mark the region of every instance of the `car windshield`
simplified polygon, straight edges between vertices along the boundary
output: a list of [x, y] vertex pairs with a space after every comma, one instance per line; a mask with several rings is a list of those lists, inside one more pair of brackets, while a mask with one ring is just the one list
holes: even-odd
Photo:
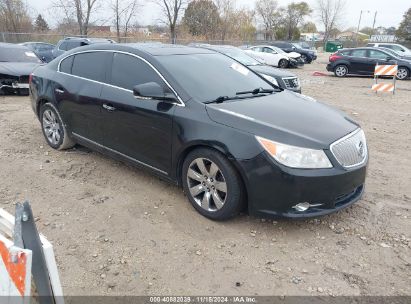
[[18, 48], [8, 47], [6, 48], [0, 48], [0, 62], [24, 62], [41, 63], [40, 59], [30, 50], [25, 48]]
[[231, 49], [226, 48], [228, 49], [216, 49], [216, 51], [220, 52], [238, 61], [244, 65], [249, 66], [254, 66], [261, 65], [262, 63], [252, 57], [248, 55], [243, 51], [239, 49]]
[[235, 96], [238, 92], [251, 91], [260, 88], [266, 90], [274, 90], [269, 84], [247, 68], [236, 61], [224, 55], [215, 53], [216, 54], [198, 54], [180, 55], [158, 56], [157, 59], [163, 66], [185, 90], [191, 97], [201, 102], [208, 102], [223, 96]]
[[298, 43], [292, 43], [292, 45], [299, 49], [300, 49], [304, 48]]
[[286, 52], [279, 48], [274, 46], [270, 47], [275, 50], [277, 53], [282, 54], [282, 53], [286, 53]]
[[384, 51], [395, 57], [402, 57], [400, 56], [402, 55], [397, 52], [393, 50], [386, 48], [382, 48], [383, 50]]

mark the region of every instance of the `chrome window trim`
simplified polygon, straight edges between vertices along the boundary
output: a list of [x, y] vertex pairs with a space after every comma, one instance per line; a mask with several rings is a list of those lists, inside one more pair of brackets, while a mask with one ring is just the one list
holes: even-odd
[[120, 152], [105, 146], [94, 141], [84, 137], [74, 132], [72, 132], [72, 134], [73, 136], [79, 138], [77, 139], [83, 140], [107, 150], [114, 153], [119, 155], [125, 158], [138, 164], [149, 168], [153, 170], [161, 173], [165, 175], [168, 175], [168, 173], [164, 171], [152, 166], [138, 160]]
[[353, 136], [362, 131], [363, 131], [362, 128], [357, 128], [357, 129], [338, 140], [331, 144], [330, 146], [330, 150], [334, 158], [342, 167], [346, 169], [350, 169], [358, 167], [363, 165], [367, 161], [368, 157], [368, 146], [366, 141], [365, 143], [366, 149], [366, 153], [364, 158], [362, 162], [354, 165], [346, 166], [340, 163], [336, 156], [334, 155], [333, 148], [338, 144]]
[[79, 54], [88, 53], [99, 52], [116, 53], [128, 55], [139, 59], [146, 63], [150, 68], [154, 70], [157, 74], [165, 83], [168, 87], [178, 99], [178, 103], [173, 103], [178, 106], [185, 107], [185, 104], [182, 99], [161, 73], [148, 61], [140, 56], [129, 52], [120, 51], [116, 50], [100, 50], [96, 49], [98, 50], [93, 50], [81, 51], [67, 55], [60, 60], [58, 64], [57, 71], [59, 73], [71, 76], [77, 78], [108, 86], [114, 88], [121, 89], [121, 90], [133, 93], [134, 91], [117, 86], [116, 86], [103, 82], [97, 81], [82, 77], [66, 73], [60, 71], [61, 62], [71, 56], [74, 56]]

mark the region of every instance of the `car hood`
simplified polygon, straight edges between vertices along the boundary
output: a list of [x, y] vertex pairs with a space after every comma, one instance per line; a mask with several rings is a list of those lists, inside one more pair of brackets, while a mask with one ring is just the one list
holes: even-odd
[[279, 69], [266, 65], [258, 65], [256, 66], [249, 66], [249, 68], [255, 72], [268, 75], [268, 76], [277, 77], [282, 77], [280, 78], [287, 77], [296, 77], [293, 73], [283, 70]]
[[0, 74], [8, 75], [13, 76], [19, 77], [20, 76], [28, 76], [36, 67], [40, 65], [39, 63], [14, 62], [0, 62]]
[[289, 52], [291, 53], [287, 53], [287, 56], [295, 59], [301, 57], [301, 54], [294, 52]]
[[342, 112], [316, 101], [309, 97], [296, 93], [285, 90], [281, 92], [266, 96], [240, 100], [236, 100], [220, 104], [210, 104], [205, 107], [211, 120], [218, 123], [269, 139], [287, 144], [316, 149], [328, 149], [332, 143], [359, 128], [359, 125]]

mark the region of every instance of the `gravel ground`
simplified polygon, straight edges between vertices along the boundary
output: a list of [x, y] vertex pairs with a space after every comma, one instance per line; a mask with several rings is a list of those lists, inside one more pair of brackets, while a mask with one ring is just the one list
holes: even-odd
[[314, 70], [324, 72], [327, 56], [323, 54], [315, 63], [293, 71], [301, 77], [304, 93], [343, 110], [360, 122], [366, 131], [371, 156], [365, 195], [357, 204], [336, 214], [320, 218], [300, 221], [284, 220], [271, 221], [242, 215], [228, 222], [216, 223], [201, 217], [191, 206], [180, 189], [164, 182], [141, 170], [136, 169], [80, 147], [66, 152], [54, 151], [46, 145], [27, 97], [0, 97], [0, 207], [14, 213], [14, 203], [26, 199], [32, 203], [39, 229], [54, 245], [64, 291], [68, 295], [264, 295], [411, 295], [411, 224], [411, 168], [410, 164], [411, 124], [411, 81], [398, 82], [397, 95], [374, 95], [370, 89], [373, 79], [366, 77], [352, 77], [337, 79], [332, 76], [313, 77]]

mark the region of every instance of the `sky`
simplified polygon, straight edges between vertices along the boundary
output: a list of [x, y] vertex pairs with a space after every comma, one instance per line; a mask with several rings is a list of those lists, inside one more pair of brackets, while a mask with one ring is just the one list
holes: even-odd
[[[363, 11], [361, 23], [361, 28], [368, 26], [372, 27], [375, 11], [377, 11], [376, 27], [381, 26], [387, 27], [392, 26], [398, 27], [403, 18], [403, 14], [411, 7], [411, 2], [408, 0], [346, 0], [345, 17], [340, 25], [341, 31], [350, 27], [357, 27], [361, 10]], [[148, 0], [139, 0], [143, 6], [139, 11], [137, 20], [140, 25], [154, 24], [158, 23], [161, 18], [160, 11], [157, 6]], [[56, 16], [50, 9], [52, 0], [26, 0], [28, 5], [32, 8], [33, 14], [41, 13], [46, 19], [49, 24], [53, 25], [57, 23]], [[253, 8], [256, 0], [237, 0], [237, 8]], [[101, 20], [108, 20], [110, 16], [107, 9], [102, 8], [99, 13]], [[298, 2], [303, 0], [277, 0], [280, 6], [284, 6], [291, 2]], [[317, 23], [317, 28], [322, 29], [314, 13], [307, 20], [311, 20]], [[318, 0], [304, 0], [314, 9]], [[111, 25], [109, 21], [106, 25]]]

